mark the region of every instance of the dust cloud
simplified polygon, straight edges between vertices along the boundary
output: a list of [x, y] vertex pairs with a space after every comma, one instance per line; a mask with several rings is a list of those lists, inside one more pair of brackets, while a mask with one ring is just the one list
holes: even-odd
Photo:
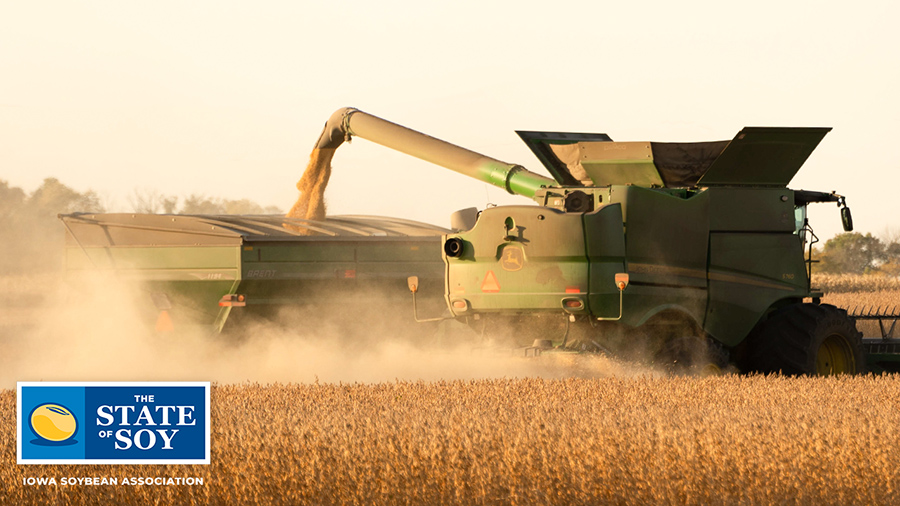
[[305, 327], [285, 317], [285, 321], [247, 322], [228, 335], [202, 330], [157, 333], [147, 324], [141, 305], [152, 304], [146, 294], [114, 278], [81, 280], [76, 284], [63, 282], [59, 275], [0, 278], [0, 287], [13, 302], [0, 309], [0, 388], [13, 388], [16, 381], [210, 381], [222, 383], [327, 382], [358, 383], [466, 379], [541, 377], [547, 378], [629, 376], [656, 374], [646, 368], [598, 356], [544, 354], [538, 357], [525, 357], [521, 350], [494, 348], [467, 328], [428, 328], [412, 338], [384, 331], [392, 322], [364, 326], [380, 333], [347, 331], [340, 322], [353, 316], [349, 314], [329, 319], [333, 324]]

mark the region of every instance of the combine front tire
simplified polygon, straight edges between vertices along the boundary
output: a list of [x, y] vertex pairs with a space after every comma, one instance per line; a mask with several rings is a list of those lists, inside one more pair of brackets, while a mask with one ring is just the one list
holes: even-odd
[[790, 375], [808, 375], [827, 376], [841, 374], [857, 374], [865, 372], [865, 357], [862, 349], [861, 334], [857, 329], [854, 321], [848, 317], [846, 311], [827, 304], [795, 304], [779, 310], [755, 329], [750, 341], [751, 347], [749, 365], [751, 370], [766, 373], [780, 372]]

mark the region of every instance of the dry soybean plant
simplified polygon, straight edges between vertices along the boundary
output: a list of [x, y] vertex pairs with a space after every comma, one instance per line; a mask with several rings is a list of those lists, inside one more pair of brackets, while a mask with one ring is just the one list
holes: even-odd
[[[285, 385], [214, 385], [212, 465], [204, 466], [15, 466], [14, 392], [0, 393], [0, 448], [5, 462], [0, 478], [0, 497], [17, 504], [193, 503], [342, 504], [888, 504], [900, 501], [900, 408], [900, 379], [890, 375], [815, 379], [772, 376], [729, 376], [709, 378], [514, 379], [420, 383]], [[203, 486], [25, 486], [21, 480], [28, 476], [203, 476]]]
[[896, 292], [900, 291], [900, 278], [891, 276], [871, 275], [837, 274], [815, 274], [814, 272], [812, 279], [814, 287], [823, 291], [827, 294], [843, 293], [864, 292], [874, 293], [888, 291], [892, 291]]

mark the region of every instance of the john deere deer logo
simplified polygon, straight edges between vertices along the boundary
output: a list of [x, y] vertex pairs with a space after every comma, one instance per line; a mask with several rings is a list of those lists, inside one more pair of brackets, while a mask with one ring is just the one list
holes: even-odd
[[507, 271], [517, 271], [523, 268], [524, 264], [524, 255], [523, 250], [517, 247], [505, 247], [503, 250], [500, 262], [502, 268]]

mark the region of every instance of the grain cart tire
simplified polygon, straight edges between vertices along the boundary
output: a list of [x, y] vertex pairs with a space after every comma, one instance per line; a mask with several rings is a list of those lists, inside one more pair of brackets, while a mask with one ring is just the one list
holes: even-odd
[[764, 373], [782, 373], [788, 375], [810, 375], [825, 376], [841, 374], [859, 374], [865, 372], [865, 357], [862, 347], [861, 334], [857, 329], [854, 321], [848, 317], [846, 311], [827, 304], [820, 305], [804, 303], [791, 305], [779, 310], [756, 328], [750, 337], [749, 364], [751, 370]]
[[649, 335], [652, 363], [673, 374], [699, 374], [706, 375], [720, 373], [728, 364], [728, 354], [714, 341], [689, 317], [676, 312], [664, 312], [656, 316], [649, 322], [645, 324], [644, 329]]
[[694, 335], [675, 336], [668, 339], [654, 357], [653, 363], [664, 368], [667, 372], [678, 375], [691, 374], [697, 374], [705, 376], [722, 374], [728, 370], [729, 355], [720, 344], [708, 337]]

